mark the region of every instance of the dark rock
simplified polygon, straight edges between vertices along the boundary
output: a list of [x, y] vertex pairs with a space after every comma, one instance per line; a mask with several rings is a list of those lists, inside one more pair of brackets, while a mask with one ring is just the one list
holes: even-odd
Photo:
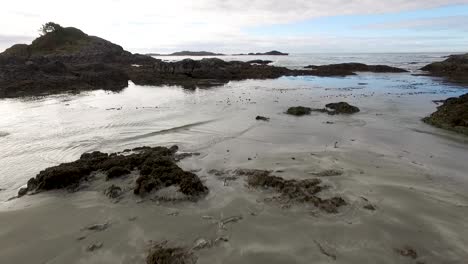
[[349, 103], [343, 102], [339, 102], [337, 103], [331, 103], [324, 106], [327, 108], [319, 109], [311, 109], [311, 111], [317, 112], [326, 113], [330, 115], [343, 114], [351, 114], [356, 113], [361, 111], [358, 107], [347, 104]]
[[371, 204], [368, 204], [363, 207], [363, 208], [367, 210], [374, 211], [376, 210], [375, 206]]
[[158, 243], [153, 246], [150, 251], [146, 259], [146, 264], [195, 264], [197, 261], [196, 257], [187, 249], [179, 247], [169, 247], [166, 241], [162, 243]]
[[261, 60], [257, 59], [259, 60], [253, 60], [247, 61], [247, 63], [254, 64], [268, 65], [269, 64], [273, 62], [274, 61], [268, 60]]
[[456, 98], [450, 98], [445, 100], [443, 104], [437, 107], [437, 111], [427, 117], [422, 120], [427, 123], [435, 126], [441, 128], [468, 135], [468, 93]]
[[126, 175], [130, 173], [130, 170], [126, 168], [119, 166], [115, 166], [111, 168], [107, 171], [107, 179], [111, 179], [116, 178], [121, 176]]
[[271, 120], [270, 119], [270, 118], [262, 116], [258, 116], [257, 115], [256, 120], [267, 121]]
[[314, 70], [320, 72], [334, 72], [343, 74], [350, 75], [345, 73], [364, 72], [387, 73], [396, 73], [409, 72], [403, 69], [389, 66], [385, 65], [368, 65], [360, 63], [342, 63], [340, 64], [334, 64], [318, 66], [314, 65], [310, 65], [305, 67], [305, 68]]
[[75, 187], [87, 179], [91, 172], [100, 171], [108, 173], [118, 172], [117, 175], [121, 175], [131, 169], [136, 168], [140, 171], [140, 176], [137, 178], [134, 193], [141, 195], [167, 186], [177, 185], [182, 193], [189, 196], [199, 196], [207, 193], [208, 189], [203, 185], [198, 176], [190, 172], [184, 171], [175, 164], [174, 155], [177, 147], [166, 148], [164, 147], [142, 147], [131, 150], [136, 153], [127, 155], [123, 155], [116, 153], [108, 154], [99, 152], [85, 153], [76, 161], [62, 164], [48, 168], [40, 172], [36, 177], [29, 180], [27, 186], [27, 191], [40, 191]]
[[256, 52], [258, 53], [239, 54], [233, 54], [236, 55], [252, 55], [261, 56], [265, 55], [274, 56], [285, 56], [289, 55], [288, 53], [284, 53], [274, 50], [272, 51], [261, 53]]
[[290, 115], [294, 115], [298, 116], [309, 115], [311, 113], [312, 109], [308, 107], [298, 106], [296, 107], [290, 107], [287, 111], [286, 113]]
[[290, 180], [286, 180], [280, 177], [271, 175], [271, 171], [253, 170], [237, 170], [236, 172], [240, 175], [248, 177], [247, 182], [250, 186], [258, 188], [274, 189], [276, 191], [280, 194], [279, 199], [287, 202], [310, 203], [328, 213], [338, 213], [338, 208], [347, 204], [341, 197], [335, 197], [328, 199], [322, 199], [316, 195], [325, 188], [319, 184], [321, 184], [321, 179]]
[[99, 243], [97, 243], [89, 245], [86, 249], [87, 251], [92, 252], [99, 249], [103, 247], [103, 243], [101, 242]]
[[335, 111], [330, 112], [333, 114], [351, 114], [359, 112], [360, 110], [358, 107], [347, 104], [349, 103], [344, 102], [340, 102], [338, 103], [331, 103], [324, 106]]
[[448, 80], [456, 82], [464, 83], [464, 84], [468, 83], [468, 52], [467, 54], [457, 55], [451, 55], [445, 60], [441, 62], [435, 62], [425, 66], [420, 70], [426, 71], [430, 73], [430, 75], [437, 76], [446, 77]]
[[122, 193], [122, 188], [118, 186], [114, 185], [112, 185], [105, 190], [105, 195], [112, 199], [114, 199], [120, 197]]
[[417, 259], [418, 257], [418, 255], [416, 251], [412, 248], [408, 246], [404, 246], [406, 247], [400, 248], [395, 249], [395, 252], [400, 255], [404, 257], [407, 257], [413, 259]]
[[21, 188], [18, 192], [18, 197], [20, 197], [26, 195], [28, 191], [28, 188]]
[[108, 222], [101, 224], [95, 224], [88, 226], [84, 228], [82, 229], [84, 230], [95, 231], [100, 232], [105, 230], [110, 227], [110, 223]]
[[343, 171], [331, 169], [329, 170], [325, 170], [317, 173], [313, 173], [313, 175], [320, 177], [324, 177], [339, 176], [343, 174]]

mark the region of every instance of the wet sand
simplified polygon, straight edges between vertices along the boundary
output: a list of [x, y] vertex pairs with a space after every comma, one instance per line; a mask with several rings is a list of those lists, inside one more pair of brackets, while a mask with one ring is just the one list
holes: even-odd
[[[201, 238], [210, 242], [222, 237], [227, 240], [204, 249], [194, 250], [199, 263], [311, 263], [429, 263], [461, 263], [468, 258], [468, 229], [464, 228], [468, 219], [467, 173], [468, 147], [466, 137], [425, 125], [419, 120], [435, 110], [436, 105], [432, 101], [467, 92], [459, 87], [441, 86], [437, 80], [405, 74], [385, 75], [362, 74], [355, 77], [341, 78], [282, 78], [278, 80], [233, 82], [223, 87], [192, 92], [172, 87], [153, 88], [133, 86], [118, 95], [96, 92], [74, 96], [57, 96], [28, 101], [3, 101], [1, 111], [14, 110], [12, 116], [2, 120], [2, 131], [8, 134], [0, 138], [2, 175], [0, 214], [0, 263], [143, 263], [151, 241], [167, 241], [178, 246], [193, 248]], [[128, 192], [117, 204], [104, 195], [100, 189], [107, 182], [96, 181], [79, 192], [51, 191], [7, 201], [27, 180], [44, 168], [75, 159], [84, 151], [116, 151], [144, 145], [169, 145], [177, 144], [182, 151], [202, 153], [182, 160], [179, 164], [183, 169], [195, 171], [211, 192], [198, 202], [160, 202], [139, 198]], [[245, 178], [225, 181], [208, 172], [213, 169], [233, 170], [238, 168], [273, 170], [273, 174], [288, 179], [308, 179], [325, 170], [338, 170], [344, 173], [338, 176], [320, 177], [330, 188], [319, 194], [323, 198], [340, 195], [349, 203], [336, 214], [328, 214], [312, 206], [293, 204], [289, 206], [270, 200], [274, 193], [247, 187]], [[300, 105], [321, 108], [328, 102], [346, 101], [361, 108], [361, 112], [350, 116], [332, 116], [314, 112], [309, 116], [295, 117], [284, 114], [288, 107]], [[401, 256], [396, 250], [411, 247], [417, 254], [417, 259]], [[88, 225], [110, 223], [103, 231], [82, 230]], [[233, 216], [243, 218], [223, 225], [219, 223]], [[102, 247], [91, 252], [86, 249], [91, 245], [101, 243]], [[269, 122], [254, 120], [257, 115], [269, 117]], [[370, 203], [376, 210], [364, 209]]]

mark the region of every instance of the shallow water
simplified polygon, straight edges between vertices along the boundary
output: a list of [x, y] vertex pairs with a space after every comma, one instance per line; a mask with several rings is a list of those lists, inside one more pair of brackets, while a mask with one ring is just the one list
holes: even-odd
[[[192, 242], [199, 236], [214, 236], [218, 231], [200, 217], [209, 213], [220, 217], [242, 214], [245, 219], [229, 228], [230, 245], [197, 253], [202, 263], [309, 263], [312, 258], [325, 263], [330, 259], [319, 252], [314, 239], [336, 254], [338, 263], [406, 263], [411, 261], [394, 254], [392, 248], [410, 245], [418, 249], [422, 259], [428, 263], [459, 263], [468, 257], [468, 233], [462, 226], [468, 219], [468, 198], [465, 191], [468, 186], [468, 139], [463, 136], [426, 125], [420, 119], [436, 110], [433, 101], [467, 93], [467, 88], [448, 84], [439, 79], [408, 74], [363, 74], [341, 78], [285, 77], [274, 80], [255, 80], [237, 81], [215, 88], [190, 90], [166, 86], [157, 87], [132, 85], [118, 93], [95, 91], [75, 95], [65, 94], [34, 98], [0, 100], [0, 186], [0, 200], [5, 201], [42, 169], [67, 161], [75, 160], [84, 152], [97, 150], [111, 152], [144, 145], [179, 145], [181, 150], [200, 152], [200, 156], [181, 161], [183, 169], [196, 169], [211, 190], [208, 197], [195, 204], [157, 206], [152, 203], [135, 204], [130, 202], [114, 205], [93, 190], [70, 195], [47, 193], [1, 203], [0, 213], [0, 256], [10, 261], [0, 263], [22, 263], [28, 257], [19, 255], [20, 250], [30, 250], [46, 263], [130, 263], [142, 253], [144, 240], [164, 238], [182, 243]], [[345, 175], [324, 180], [333, 188], [330, 192], [342, 194], [351, 204], [336, 216], [314, 215], [306, 208], [282, 209], [261, 200], [265, 194], [247, 189], [241, 179], [227, 186], [206, 172], [211, 169], [230, 169], [251, 168], [285, 171], [280, 175], [287, 178], [307, 178], [311, 173], [326, 169], [341, 169]], [[76, 246], [79, 226], [109, 218], [118, 221], [115, 233], [99, 235], [107, 248], [97, 255], [89, 255]], [[321, 108], [328, 102], [346, 101], [361, 108], [361, 112], [351, 116], [329, 116], [318, 112], [304, 117], [294, 117], [284, 114], [288, 107], [300, 105]], [[379, 208], [375, 213], [363, 212], [361, 195], [371, 200]], [[27, 236], [38, 238], [23, 247], [11, 246]], [[406, 62], [427, 59], [427, 54], [406, 58]], [[166, 213], [171, 210], [181, 211], [181, 217], [169, 218]], [[126, 218], [137, 214], [141, 222], [129, 224]], [[271, 117], [269, 122], [255, 121], [257, 115]], [[36, 227], [47, 223], [53, 223], [57, 230]], [[401, 61], [395, 60], [384, 64], [401, 65]], [[57, 254], [53, 247], [64, 248], [64, 252]], [[256, 218], [248, 215], [252, 210], [258, 213]], [[25, 217], [36, 219], [36, 225]], [[441, 55], [432, 54], [430, 60]], [[290, 60], [291, 66], [298, 61]]]

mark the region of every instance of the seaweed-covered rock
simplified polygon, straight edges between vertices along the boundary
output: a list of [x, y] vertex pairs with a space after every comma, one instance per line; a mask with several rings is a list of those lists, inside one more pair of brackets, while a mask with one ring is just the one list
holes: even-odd
[[134, 191], [135, 194], [143, 195], [154, 190], [174, 185], [179, 187], [180, 191], [186, 195], [193, 196], [198, 196], [207, 193], [208, 189], [203, 185], [198, 176], [192, 173], [184, 171], [176, 165], [174, 157], [177, 147], [166, 148], [164, 147], [142, 147], [131, 150], [135, 153], [124, 155], [117, 153], [108, 154], [99, 152], [85, 153], [77, 160], [73, 162], [65, 163], [41, 171], [36, 177], [29, 180], [27, 186], [27, 191], [38, 191], [67, 188], [73, 188], [77, 186], [88, 178], [92, 172], [99, 171], [106, 173], [111, 178], [120, 176], [128, 173], [135, 168], [139, 170], [141, 174], [136, 181], [136, 185]]
[[330, 114], [351, 114], [359, 112], [360, 110], [358, 107], [354, 106], [351, 105], [345, 102], [339, 102], [337, 103], [331, 103], [326, 105], [325, 107], [334, 110], [330, 112], [332, 113]]
[[444, 101], [442, 105], [437, 108], [437, 111], [432, 114], [428, 117], [424, 118], [423, 121], [434, 126], [445, 129], [468, 135], [468, 93], [456, 98], [450, 98]]
[[441, 62], [435, 62], [425, 66], [420, 70], [426, 71], [430, 73], [430, 75], [446, 77], [451, 81], [460, 82], [465, 84], [468, 83], [468, 52], [467, 54], [453, 55], [450, 56], [445, 60]]
[[166, 242], [153, 245], [146, 259], [146, 264], [193, 264], [197, 262], [196, 257], [187, 249], [179, 247], [169, 247]]
[[305, 115], [309, 115], [311, 113], [312, 109], [308, 107], [298, 106], [296, 107], [290, 107], [287, 111], [286, 113], [290, 115], [301, 116]]
[[330, 103], [325, 106], [326, 108], [311, 109], [311, 111], [315, 112], [326, 113], [330, 115], [343, 114], [353, 114], [361, 111], [360, 110], [360, 109], [345, 102], [339, 102], [337, 103]]
[[243, 176], [247, 176], [247, 182], [249, 186], [260, 188], [273, 189], [280, 194], [279, 199], [287, 202], [310, 203], [328, 213], [337, 213], [339, 207], [346, 205], [346, 201], [340, 197], [333, 197], [329, 199], [322, 199], [316, 195], [323, 190], [325, 186], [319, 185], [322, 183], [320, 179], [286, 180], [280, 177], [272, 175], [270, 171], [256, 170], [237, 170], [236, 173]]

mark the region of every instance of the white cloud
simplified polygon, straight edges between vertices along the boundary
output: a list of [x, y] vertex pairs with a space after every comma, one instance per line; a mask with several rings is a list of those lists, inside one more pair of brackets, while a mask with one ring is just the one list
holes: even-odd
[[[30, 0], [16, 0], [3, 3], [0, 12], [0, 35], [29, 36], [31, 41], [37, 34], [37, 28], [45, 22], [52, 21], [68, 26], [75, 26], [90, 34], [100, 36], [119, 44], [132, 51], [155, 50], [153, 51], [177, 50], [183, 47], [205, 47], [215, 51], [249, 51], [255, 48], [283, 46], [284, 38], [259, 38], [243, 33], [245, 28], [256, 26], [286, 23], [327, 16], [358, 14], [375, 14], [436, 7], [451, 4], [468, 4], [468, 0], [388, 0], [384, 1], [366, 0], [256, 0], [141, 0], [83, 0], [79, 1], [47, 0], [42, 1]], [[0, 42], [0, 51], [18, 40], [12, 38], [11, 42], [6, 41]], [[315, 41], [323, 38], [310, 36]], [[289, 50], [295, 48], [289, 43]]]
[[468, 31], [468, 15], [466, 16], [449, 16], [433, 18], [413, 19], [394, 22], [385, 23], [369, 25], [361, 28], [365, 29], [386, 30], [402, 29], [421, 30], [453, 30]]

